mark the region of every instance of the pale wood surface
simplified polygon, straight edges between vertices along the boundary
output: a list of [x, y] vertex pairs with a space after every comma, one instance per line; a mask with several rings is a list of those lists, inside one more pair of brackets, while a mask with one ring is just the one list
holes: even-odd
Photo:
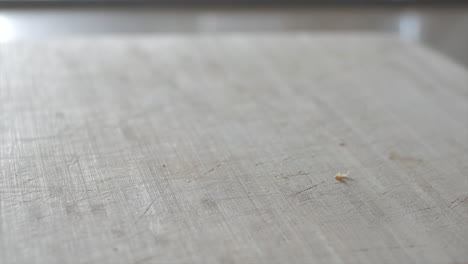
[[[0, 263], [370, 263], [468, 263], [468, 71], [418, 44], [403, 42], [391, 36], [350, 34], [346, 35], [309, 35], [300, 33], [288, 35], [162, 36], [131, 39], [113, 37], [12, 43], [0, 45]], [[352, 180], [341, 183], [332, 178], [339, 171], [351, 171]]]

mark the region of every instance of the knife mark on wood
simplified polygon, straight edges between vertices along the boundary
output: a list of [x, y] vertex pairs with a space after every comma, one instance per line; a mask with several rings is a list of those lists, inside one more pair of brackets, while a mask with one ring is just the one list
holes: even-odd
[[452, 209], [464, 203], [464, 202], [468, 201], [468, 195], [466, 198], [461, 201], [457, 203], [455, 203], [461, 199], [457, 199], [453, 201], [449, 207], [451, 209]]
[[221, 164], [217, 164], [217, 166], [210, 169], [201, 175], [189, 181], [190, 182], [197, 180], [204, 177], [205, 176], [209, 174], [214, 171], [216, 170], [214, 169], [221, 167], [222, 164], [220, 163]]
[[79, 158], [78, 155], [74, 154], [76, 155], [73, 155], [73, 156], [69, 162], [68, 167], [69, 169], [73, 166], [79, 162]]
[[210, 173], [216, 169], [214, 168], [213, 168], [209, 170], [202, 175], [204, 176]]
[[300, 194], [307, 191], [311, 190], [315, 188], [321, 184], [322, 184], [326, 181], [323, 181], [319, 183], [309, 187], [305, 189], [295, 193], [289, 197], [300, 195], [298, 194]]
[[140, 216], [135, 223], [136, 224], [144, 217], [153, 205], [157, 199], [158, 198], [155, 198], [146, 209]]

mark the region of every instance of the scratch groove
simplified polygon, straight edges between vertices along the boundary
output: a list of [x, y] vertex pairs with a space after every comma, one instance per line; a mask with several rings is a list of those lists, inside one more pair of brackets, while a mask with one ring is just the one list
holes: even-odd
[[304, 192], [311, 190], [315, 188], [321, 184], [322, 184], [326, 181], [323, 181], [319, 183], [309, 187], [303, 190], [297, 192], [290, 196], [296, 196]]
[[149, 205], [146, 209], [139, 217], [135, 223], [136, 224], [144, 217], [153, 205], [157, 199], [156, 197]]

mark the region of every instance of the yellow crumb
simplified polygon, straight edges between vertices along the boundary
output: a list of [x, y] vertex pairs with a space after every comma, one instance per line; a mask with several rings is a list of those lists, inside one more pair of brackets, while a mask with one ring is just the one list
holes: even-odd
[[340, 173], [340, 172], [335, 175], [335, 179], [338, 180], [342, 181], [343, 180], [347, 179], [350, 172], [349, 171], [345, 174]]

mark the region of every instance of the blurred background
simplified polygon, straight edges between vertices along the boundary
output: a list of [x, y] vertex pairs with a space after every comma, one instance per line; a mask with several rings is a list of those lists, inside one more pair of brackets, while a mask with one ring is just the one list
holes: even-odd
[[460, 64], [468, 67], [468, 1], [464, 0], [285, 0], [218, 0], [93, 0], [0, 0], [0, 42], [20, 40], [52, 38], [70, 36], [109, 35], [123, 35], [130, 36], [138, 34], [161, 33], [232, 32], [284, 32], [301, 31], [324, 32], [353, 32], [360, 31], [384, 33], [394, 33], [407, 40], [419, 41], [451, 58]]

